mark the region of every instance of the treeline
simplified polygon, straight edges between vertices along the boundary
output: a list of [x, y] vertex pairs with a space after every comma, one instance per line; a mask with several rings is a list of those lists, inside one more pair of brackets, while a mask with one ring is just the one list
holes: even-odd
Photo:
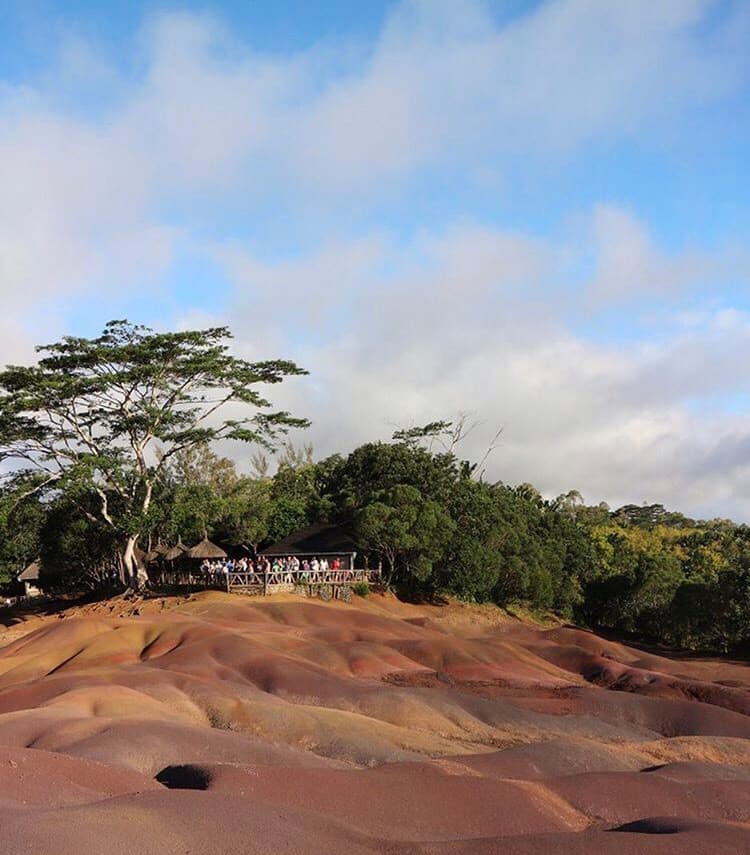
[[[253, 552], [301, 527], [318, 522], [336, 522], [352, 529], [368, 563], [381, 563], [387, 582], [412, 595], [448, 595], [506, 606], [518, 602], [534, 610], [552, 612], [590, 627], [700, 650], [734, 651], [750, 642], [750, 528], [723, 520], [698, 522], [656, 506], [628, 506], [612, 512], [606, 505], [586, 506], [576, 491], [546, 501], [532, 485], [491, 484], [477, 477], [476, 469], [450, 451], [432, 452], [420, 434], [402, 431], [392, 443], [367, 443], [346, 456], [336, 455], [314, 462], [311, 448], [284, 446], [272, 477], [263, 456], [253, 459], [254, 475], [239, 475], [233, 463], [215, 454], [204, 444], [174, 455], [157, 485], [146, 517], [138, 516], [139, 544], [144, 551], [158, 544], [193, 543], [206, 535], [224, 544], [244, 545]], [[53, 588], [110, 583], [115, 578], [120, 546], [117, 533], [95, 514], [100, 497], [85, 489], [35, 493], [28, 472], [7, 483], [0, 498], [0, 569], [6, 581], [32, 560], [42, 557], [42, 584]]]

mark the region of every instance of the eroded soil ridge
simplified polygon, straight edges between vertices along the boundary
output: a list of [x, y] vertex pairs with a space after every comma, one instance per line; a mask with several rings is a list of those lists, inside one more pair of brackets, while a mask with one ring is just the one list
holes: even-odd
[[283, 597], [263, 600], [211, 593], [182, 600], [145, 602], [137, 609], [104, 603], [30, 623], [0, 651], [0, 821], [6, 853], [160, 853], [500, 853], [732, 853], [750, 851], [750, 668], [742, 664], [656, 657], [573, 628], [544, 629], [505, 617], [499, 610], [465, 606], [415, 607], [379, 595], [347, 605]]

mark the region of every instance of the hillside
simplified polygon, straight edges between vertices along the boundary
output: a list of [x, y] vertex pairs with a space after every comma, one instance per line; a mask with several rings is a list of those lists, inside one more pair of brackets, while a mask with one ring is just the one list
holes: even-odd
[[549, 853], [730, 853], [750, 848], [750, 667], [733, 662], [661, 658], [563, 626], [546, 628], [513, 619], [493, 607], [409, 605], [376, 595], [351, 605], [319, 603], [289, 596], [264, 601], [210, 592], [189, 598], [145, 601], [135, 606], [116, 600], [31, 620], [5, 630], [0, 651], [0, 811], [5, 851], [36, 853], [288, 853]]

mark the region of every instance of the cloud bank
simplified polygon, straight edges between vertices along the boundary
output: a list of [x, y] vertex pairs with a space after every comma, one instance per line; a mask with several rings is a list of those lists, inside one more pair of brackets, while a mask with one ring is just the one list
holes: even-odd
[[[585, 0], [551, 0], [509, 20], [499, 20], [493, 4], [413, 1], [397, 5], [371, 39], [312, 40], [306, 51], [262, 52], [215, 16], [171, 12], [147, 18], [133, 39], [127, 68], [70, 32], [56, 61], [22, 84], [0, 81], [0, 279], [5, 311], [0, 321], [0, 360], [29, 359], [32, 344], [132, 311], [152, 326], [226, 321], [233, 329], [238, 350], [253, 357], [292, 356], [313, 373], [282, 391], [280, 400], [313, 419], [312, 439], [320, 455], [392, 433], [393, 426], [474, 411], [486, 422], [487, 436], [505, 426], [487, 475], [507, 482], [532, 481], [549, 495], [577, 487], [590, 501], [659, 501], [701, 515], [750, 516], [750, 417], [743, 366], [750, 355], [749, 256], [743, 231], [721, 223], [721, 238], [666, 238], [661, 214], [637, 208], [601, 179], [568, 205], [550, 188], [551, 217], [521, 215], [524, 189], [546, 204], [540, 184], [560, 187], [559, 175], [590, 174], [627, 146], [677, 153], [676, 139], [747, 94], [750, 75], [744, 49], [750, 33], [747, 5], [700, 0], [606, 4]], [[486, 438], [477, 430], [464, 453], [481, 455]]]

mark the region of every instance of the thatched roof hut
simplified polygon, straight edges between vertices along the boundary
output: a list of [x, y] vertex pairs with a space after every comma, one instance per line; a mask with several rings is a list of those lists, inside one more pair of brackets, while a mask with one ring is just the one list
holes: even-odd
[[39, 560], [37, 559], [26, 567], [18, 576], [19, 581], [24, 582], [36, 582], [39, 580], [41, 565]]
[[219, 559], [227, 557], [227, 553], [220, 547], [211, 541], [206, 537], [186, 552], [189, 558], [202, 560], [207, 559]]
[[41, 561], [37, 559], [26, 567], [18, 576], [18, 581], [24, 585], [24, 592], [27, 597], [41, 596], [42, 592], [39, 586], [39, 582], [41, 566]]
[[182, 543], [179, 539], [177, 544], [166, 551], [163, 557], [169, 561], [173, 561], [183, 556], [187, 552], [187, 548]]

